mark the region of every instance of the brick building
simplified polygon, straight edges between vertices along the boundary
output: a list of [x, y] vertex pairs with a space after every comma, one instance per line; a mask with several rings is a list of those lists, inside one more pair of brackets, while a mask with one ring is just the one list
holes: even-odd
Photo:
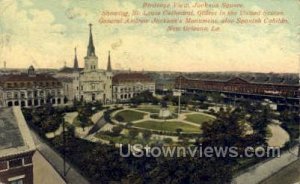
[[0, 76], [0, 107], [8, 107], [13, 106], [30, 107], [39, 106], [50, 102], [55, 105], [59, 105], [64, 103], [64, 97], [62, 83], [50, 75], [46, 74], [37, 74], [33, 66], [30, 66], [27, 73], [15, 74], [9, 74]]
[[11, 184], [33, 184], [33, 168], [32, 157], [35, 151], [35, 146], [24, 118], [21, 111], [17, 106], [13, 108], [1, 108], [0, 111], [0, 183]]
[[175, 88], [180, 88], [186, 92], [195, 93], [204, 91], [209, 92], [220, 92], [230, 97], [231, 96], [246, 98], [248, 97], [258, 99], [270, 99], [278, 102], [283, 103], [287, 102], [295, 105], [299, 104], [299, 79], [295, 78], [291, 79], [287, 77], [286, 78], [273, 77], [267, 76], [266, 79], [259, 77], [252, 77], [247, 79], [247, 77], [232, 76], [222, 77], [215, 75], [215, 77], [205, 78], [191, 78], [184, 76], [180, 76], [175, 79]]
[[136, 73], [132, 72], [134, 73], [120, 73], [113, 76], [113, 98], [114, 102], [122, 102], [130, 100], [133, 97], [139, 94], [144, 91], [149, 91], [153, 93], [154, 95], [155, 91], [155, 82], [150, 77], [145, 74], [141, 73]]

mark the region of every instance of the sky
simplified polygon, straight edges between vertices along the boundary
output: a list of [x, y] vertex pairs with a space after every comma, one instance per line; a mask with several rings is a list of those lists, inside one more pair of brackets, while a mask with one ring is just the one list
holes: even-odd
[[[250, 10], [276, 10], [284, 12], [289, 24], [265, 26], [255, 25], [240, 26], [236, 25], [230, 25], [222, 26], [223, 31], [216, 33], [196, 32], [192, 33], [180, 32], [167, 32], [165, 25], [154, 24], [148, 25], [104, 25], [98, 23], [100, 12], [104, 10], [122, 10], [141, 9], [142, 0], [56, 0], [46, 1], [36, 0], [0, 0], [0, 69], [5, 60], [8, 68], [26, 68], [31, 65], [37, 68], [62, 68], [65, 62], [68, 66], [73, 66], [74, 52], [74, 47], [77, 47], [79, 65], [83, 68], [87, 48], [89, 31], [88, 24], [92, 22], [94, 40], [100, 68], [106, 68], [108, 51], [111, 50], [112, 65], [113, 69], [136, 70], [197, 72], [202, 71], [210, 72], [215, 71], [275, 72], [284, 73], [299, 73], [300, 41], [299, 35], [300, 29], [300, 0], [294, 0], [255, 0], [249, 1], [239, 0]], [[144, 0], [144, 2], [173, 2], [183, 0]], [[225, 1], [216, 0], [206, 2], [238, 2], [237, 0]], [[185, 0], [189, 2], [194, 2], [194, 0]]]

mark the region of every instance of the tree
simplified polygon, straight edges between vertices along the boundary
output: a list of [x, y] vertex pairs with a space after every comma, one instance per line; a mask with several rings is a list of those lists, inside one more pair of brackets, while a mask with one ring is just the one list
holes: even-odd
[[49, 132], [53, 132], [59, 128], [61, 122], [57, 122], [54, 118], [53, 120], [51, 117], [49, 118], [45, 121], [41, 123], [41, 128], [44, 132], [48, 133]]
[[181, 128], [177, 128], [176, 131], [179, 136], [183, 130]]
[[121, 131], [122, 133], [123, 128], [120, 126], [114, 126], [112, 129], [113, 136], [114, 135], [116, 136], [120, 135]]
[[64, 102], [65, 105], [68, 101], [68, 99], [65, 95], [63, 100]]
[[100, 101], [96, 101], [94, 104], [94, 106], [96, 109], [97, 110], [102, 110], [103, 109], [103, 105]]
[[129, 132], [129, 136], [132, 140], [133, 139], [140, 133], [135, 129], [130, 129]]
[[174, 141], [170, 138], [164, 138], [163, 141], [168, 144], [170, 144]]
[[144, 131], [142, 135], [143, 135], [144, 140], [148, 141], [151, 137], [152, 135], [153, 134], [149, 131]]
[[[246, 131], [244, 127], [240, 122], [241, 121], [239, 111], [231, 111], [230, 109], [226, 109], [226, 111], [217, 113], [217, 117], [214, 121], [210, 122], [206, 122], [202, 124], [202, 146], [205, 150], [206, 147], [217, 147], [225, 149], [228, 148], [234, 148], [232, 147], [238, 148], [236, 153], [243, 153], [243, 150], [249, 145], [245, 140]], [[217, 157], [219, 161], [226, 163], [225, 166], [231, 167], [233, 168], [238, 161], [236, 157], [230, 157], [229, 152], [227, 152], [226, 155], [221, 158]]]
[[145, 91], [130, 99], [131, 103], [135, 104], [146, 103], [158, 104], [159, 102], [159, 100], [155, 97], [153, 96], [152, 91], [151, 93], [148, 89], [147, 91]]
[[254, 134], [258, 134], [258, 137], [261, 137], [261, 141], [259, 141], [263, 144], [266, 144], [267, 136], [267, 128], [271, 121], [272, 117], [271, 109], [267, 106], [263, 106], [262, 109], [257, 109], [254, 114], [250, 117], [250, 122], [254, 131]]
[[92, 123], [89, 117], [83, 114], [79, 114], [78, 116], [78, 120], [80, 123], [80, 125], [83, 131], [85, 131], [85, 127], [91, 124]]

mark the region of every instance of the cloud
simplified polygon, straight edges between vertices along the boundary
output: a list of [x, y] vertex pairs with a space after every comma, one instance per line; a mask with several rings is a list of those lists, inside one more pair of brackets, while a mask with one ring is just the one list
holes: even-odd
[[[33, 64], [39, 67], [48, 67], [55, 68], [62, 67], [66, 60], [68, 65], [72, 65], [74, 55], [73, 48], [77, 46], [80, 65], [82, 66], [88, 39], [88, 23], [94, 23], [93, 29], [95, 46], [101, 68], [106, 68], [108, 50], [112, 49], [112, 64], [115, 69], [150, 70], [205, 71], [229, 71], [297, 72], [298, 61], [297, 53], [300, 49], [295, 37], [294, 27], [290, 30], [290, 25], [274, 26], [242, 26], [226, 25], [222, 26], [223, 31], [217, 34], [209, 33], [182, 33], [166, 32], [165, 25], [152, 24], [148, 25], [101, 25], [97, 23], [99, 16], [100, 10], [130, 10], [139, 8], [140, 1], [133, 1], [129, 2], [105, 0], [101, 1], [72, 1], [68, 0], [57, 1], [58, 5], [50, 1], [41, 9], [35, 1], [23, 0], [20, 4], [15, 0], [2, 0], [0, 4], [0, 9], [5, 6], [5, 11], [0, 12], [4, 15], [0, 19], [0, 56], [6, 60], [8, 67], [26, 67]], [[249, 5], [255, 10], [264, 9], [257, 1], [255, 6]]]

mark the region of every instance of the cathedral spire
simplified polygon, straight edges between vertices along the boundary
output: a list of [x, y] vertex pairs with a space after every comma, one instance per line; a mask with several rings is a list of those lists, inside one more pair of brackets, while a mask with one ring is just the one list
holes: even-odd
[[74, 64], [74, 69], [78, 69], [79, 68], [78, 64], [77, 53], [77, 49], [75, 46], [74, 52], [75, 50]]
[[111, 72], [112, 70], [111, 63], [110, 50], [108, 53], [108, 60], [107, 67], [107, 71]]
[[89, 42], [87, 50], [87, 56], [95, 56], [95, 48], [93, 43], [92, 28], [92, 24], [89, 24], [90, 29]]

